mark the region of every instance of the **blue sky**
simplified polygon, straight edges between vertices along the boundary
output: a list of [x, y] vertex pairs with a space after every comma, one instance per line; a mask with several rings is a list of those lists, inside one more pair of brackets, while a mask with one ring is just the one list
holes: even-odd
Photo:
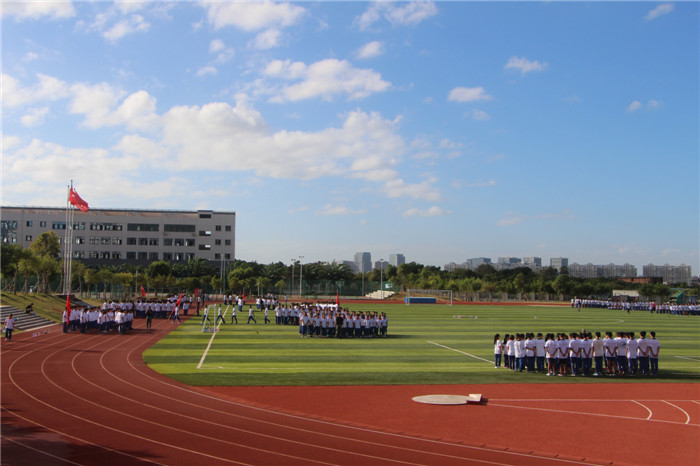
[[304, 255], [306, 261], [351, 259], [356, 251], [371, 251], [374, 261], [402, 252], [408, 261], [440, 266], [472, 257], [525, 256], [568, 257], [570, 262], [636, 264], [685, 264], [700, 271], [699, 244], [698, 3], [615, 2], [491, 2], [303, 2], [295, 3], [179, 2], [2, 2], [2, 204], [62, 206], [69, 180], [92, 208], [209, 209], [238, 212], [236, 258], [266, 263]]

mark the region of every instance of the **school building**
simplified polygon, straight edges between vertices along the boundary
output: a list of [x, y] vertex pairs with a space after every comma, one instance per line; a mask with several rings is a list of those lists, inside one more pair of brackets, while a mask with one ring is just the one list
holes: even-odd
[[[87, 212], [76, 211], [73, 220], [73, 258], [89, 265], [119, 265], [123, 263], [146, 265], [154, 261], [163, 260], [175, 263], [199, 258], [207, 260], [214, 265], [235, 259], [235, 212], [220, 212], [209, 210], [186, 211], [170, 210], [91, 209]], [[61, 242], [62, 248], [67, 225], [65, 208], [2, 206], [1, 238], [2, 244], [18, 244], [26, 249], [42, 232], [54, 232]]]

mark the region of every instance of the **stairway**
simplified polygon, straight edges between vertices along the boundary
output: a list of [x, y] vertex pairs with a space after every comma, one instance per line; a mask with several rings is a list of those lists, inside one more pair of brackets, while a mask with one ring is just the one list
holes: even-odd
[[15, 321], [15, 329], [24, 331], [28, 330], [37, 329], [56, 324], [56, 322], [38, 316], [34, 313], [25, 314], [24, 310], [21, 310], [11, 306], [0, 306], [0, 320], [4, 323], [5, 318], [12, 314]]

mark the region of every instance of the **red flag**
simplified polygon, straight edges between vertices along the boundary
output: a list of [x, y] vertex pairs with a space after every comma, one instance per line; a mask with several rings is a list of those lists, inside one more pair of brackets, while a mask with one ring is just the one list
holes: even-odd
[[75, 190], [71, 186], [69, 194], [69, 202], [74, 206], [81, 210], [81, 211], [86, 212], [89, 210], [88, 203], [81, 198]]
[[246, 299], [245, 290], [243, 293], [242, 300], [245, 301]]
[[180, 293], [180, 294], [177, 301], [176, 306], [180, 306], [181, 301], [183, 296], [183, 293]]
[[141, 286], [141, 292], [143, 297], [147, 296], [146, 295], [145, 289], [144, 288], [142, 284]]
[[340, 307], [340, 301], [339, 296], [339, 292], [337, 289], [336, 304], [339, 309]]
[[71, 309], [70, 299], [70, 295], [67, 295], [66, 307], [67, 313], [67, 320], [70, 321]]

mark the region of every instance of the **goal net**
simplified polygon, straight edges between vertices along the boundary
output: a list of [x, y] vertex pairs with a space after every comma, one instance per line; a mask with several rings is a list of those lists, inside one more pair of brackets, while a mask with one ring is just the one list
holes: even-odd
[[407, 292], [405, 302], [407, 305], [414, 304], [428, 304], [432, 303], [439, 304], [453, 305], [453, 291], [449, 290], [412, 289], [408, 289]]

